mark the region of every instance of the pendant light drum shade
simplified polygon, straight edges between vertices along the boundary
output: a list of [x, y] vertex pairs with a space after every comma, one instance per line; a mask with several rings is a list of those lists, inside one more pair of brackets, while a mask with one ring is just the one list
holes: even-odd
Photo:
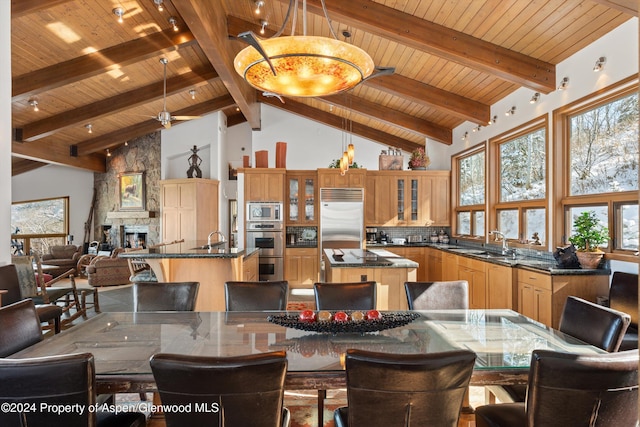
[[276, 70], [275, 76], [267, 61], [254, 47], [250, 46], [239, 52], [234, 61], [235, 70], [252, 86], [259, 90], [292, 97], [311, 97], [332, 95], [352, 88], [371, 75], [374, 70], [373, 60], [364, 50], [339, 40], [316, 36], [285, 36], [260, 40], [260, 44]]

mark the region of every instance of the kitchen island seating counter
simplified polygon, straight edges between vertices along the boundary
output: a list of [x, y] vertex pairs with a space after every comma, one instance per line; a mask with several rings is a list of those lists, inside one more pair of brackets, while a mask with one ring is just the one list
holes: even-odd
[[258, 280], [258, 264], [259, 248], [229, 248], [226, 243], [215, 243], [208, 247], [207, 241], [186, 241], [165, 245], [150, 249], [149, 253], [138, 251], [121, 253], [118, 257], [127, 258], [141, 258], [148, 262], [159, 282], [199, 282], [200, 286], [195, 307], [195, 311], [225, 311], [225, 300], [224, 283], [228, 281], [245, 281]]
[[582, 354], [595, 354], [605, 352], [509, 310], [435, 310], [418, 312], [419, 318], [403, 326], [374, 333], [358, 334], [327, 334], [303, 331], [274, 324], [266, 319], [270, 313], [252, 312], [152, 312], [134, 313], [120, 312], [102, 313], [61, 334], [55, 335], [11, 356], [15, 358], [36, 357], [86, 351], [94, 354], [99, 393], [115, 393], [155, 391], [155, 386], [148, 359], [159, 352], [196, 355], [236, 356], [261, 352], [286, 350], [288, 362], [286, 389], [331, 389], [345, 387], [345, 373], [340, 360], [347, 349], [354, 348], [372, 351], [406, 354], [433, 353], [459, 349], [469, 349], [477, 355], [471, 385], [526, 383], [531, 354], [535, 348]]

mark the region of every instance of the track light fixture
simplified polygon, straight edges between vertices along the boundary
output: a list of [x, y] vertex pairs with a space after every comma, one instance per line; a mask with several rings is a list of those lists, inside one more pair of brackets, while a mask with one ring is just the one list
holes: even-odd
[[529, 104], [534, 104], [538, 102], [541, 96], [539, 92], [536, 92], [532, 97], [529, 102], [531, 103]]
[[267, 27], [268, 23], [266, 20], [262, 20], [260, 21], [261, 25], [260, 34], [263, 35], [265, 34], [265, 28]]
[[196, 91], [195, 89], [191, 89], [189, 92], [189, 93], [191, 97], [191, 99], [195, 99], [196, 95]]
[[175, 32], [179, 32], [179, 28], [177, 24], [177, 18], [173, 16], [172, 16], [168, 18], [168, 21], [172, 27]]
[[558, 85], [558, 90], [564, 90], [568, 87], [569, 79], [568, 77], [564, 77], [561, 82], [559, 86]]
[[161, 12], [164, 10], [163, 1], [164, 0], [154, 0], [154, 2], [156, 6], [158, 11]]
[[468, 138], [468, 134], [469, 136], [468, 132], [465, 132], [461, 139], [463, 141], [467, 140]]
[[117, 16], [118, 17], [118, 21], [119, 23], [123, 23], [123, 16], [125, 12], [123, 8], [121, 7], [117, 7], [112, 10], [113, 14]]
[[129, 145], [128, 141], [125, 141], [124, 144], [124, 146], [128, 146]]
[[498, 116], [496, 115], [494, 115], [493, 118], [492, 118], [488, 121], [488, 125], [491, 125], [496, 123], [497, 121]]
[[111, 153], [108, 147], [106, 150], [106, 155], [107, 157], [111, 157]]
[[604, 66], [606, 63], [606, 57], [600, 57], [596, 62], [593, 68], [593, 71], [596, 72], [603, 70]]
[[516, 107], [514, 106], [512, 106], [511, 109], [507, 110], [505, 113], [506, 116], [510, 116], [515, 114], [516, 110]]
[[33, 99], [28, 101], [30, 106], [32, 107], [34, 112], [38, 112], [39, 111], [38, 104], [37, 100], [36, 100]]
[[92, 135], [92, 124], [86, 124], [85, 127], [90, 135], [91, 133]]
[[264, 7], [264, 3], [265, 4], [263, 0], [257, 0], [259, 1], [255, 1], [255, 3], [256, 7], [254, 11], [256, 15], [260, 15], [261, 11], [261, 8]]
[[474, 132], [480, 132], [482, 128], [481, 127], [479, 124], [478, 126], [473, 128], [472, 131], [472, 132], [476, 133]]

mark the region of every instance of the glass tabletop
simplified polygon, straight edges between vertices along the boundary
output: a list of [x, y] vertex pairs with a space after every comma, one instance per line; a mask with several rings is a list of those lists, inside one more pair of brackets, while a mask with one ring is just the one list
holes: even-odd
[[420, 317], [407, 325], [374, 333], [349, 333], [329, 334], [310, 332], [280, 326], [267, 320], [268, 312], [184, 312], [104, 313], [12, 356], [22, 358], [81, 352], [93, 353], [96, 363], [96, 374], [100, 376], [150, 374], [149, 357], [158, 352], [211, 356], [231, 356], [279, 350], [287, 351], [289, 372], [321, 372], [342, 370], [346, 349], [355, 348], [381, 352], [408, 353], [432, 353], [464, 348], [477, 353], [476, 370], [492, 370], [499, 371], [528, 368], [532, 349], [542, 349], [585, 354], [604, 353], [600, 350], [509, 310], [448, 310], [444, 311], [419, 311]]

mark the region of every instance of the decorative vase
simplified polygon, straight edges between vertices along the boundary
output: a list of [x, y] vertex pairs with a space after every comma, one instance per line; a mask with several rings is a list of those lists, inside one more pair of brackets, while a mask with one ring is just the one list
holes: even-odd
[[595, 252], [577, 251], [576, 253], [578, 260], [580, 264], [583, 269], [597, 269], [604, 255], [604, 252]]
[[426, 170], [426, 167], [413, 167], [412, 170], [417, 171], [422, 171]]

